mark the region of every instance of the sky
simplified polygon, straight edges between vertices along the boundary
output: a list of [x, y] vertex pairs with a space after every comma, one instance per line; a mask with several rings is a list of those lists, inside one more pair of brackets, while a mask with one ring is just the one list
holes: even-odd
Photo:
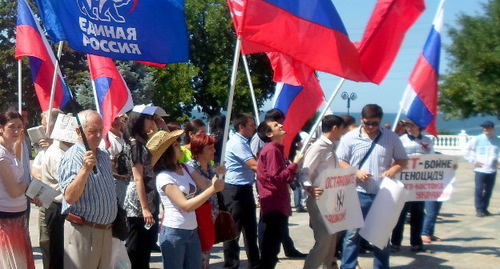
[[[399, 109], [399, 104], [408, 83], [408, 79], [421, 52], [431, 28], [440, 0], [425, 0], [426, 9], [407, 33], [400, 50], [389, 72], [382, 83], [378, 85], [371, 83], [360, 83], [346, 80], [332, 104], [331, 110], [336, 113], [347, 113], [347, 100], [343, 100], [339, 95], [345, 91], [349, 93], [354, 92], [358, 98], [351, 102], [350, 112], [360, 112], [364, 105], [370, 103], [377, 103], [382, 107], [385, 113], [397, 113]], [[364, 30], [377, 1], [373, 0], [334, 0], [333, 2], [344, 23], [352, 42], [361, 40]], [[439, 74], [444, 74], [448, 72], [448, 57], [445, 47], [451, 43], [448, 33], [449, 26], [457, 27], [457, 16], [461, 14], [472, 15], [478, 15], [483, 14], [483, 5], [489, 0], [446, 0], [444, 7], [444, 25], [442, 33], [442, 45]], [[320, 72], [319, 77], [320, 83], [328, 100], [340, 80], [338, 76]], [[261, 109], [265, 111], [273, 106], [269, 100]]]

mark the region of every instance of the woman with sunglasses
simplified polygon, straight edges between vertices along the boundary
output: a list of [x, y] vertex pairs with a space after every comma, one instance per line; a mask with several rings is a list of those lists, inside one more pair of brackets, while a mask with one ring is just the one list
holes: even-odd
[[[161, 130], [148, 141], [148, 147], [153, 155], [152, 163], [156, 174], [156, 185], [167, 217], [163, 221], [160, 236], [160, 240], [164, 269], [201, 269], [201, 245], [197, 230], [198, 224], [194, 211], [204, 203], [212, 196], [224, 188], [224, 181], [215, 176], [209, 181], [203, 176], [197, 172], [189, 165], [179, 163], [179, 159], [183, 156], [178, 139], [183, 132], [182, 129], [168, 133]], [[225, 167], [219, 166], [214, 171], [219, 175], [225, 174]]]
[[155, 183], [151, 160], [152, 156], [146, 147], [148, 135], [152, 128], [154, 123], [153, 115], [131, 111], [129, 116], [125, 130], [125, 142], [130, 145], [131, 164], [132, 176], [133, 180], [128, 185], [124, 204], [124, 208], [127, 212], [129, 230], [129, 234], [126, 245], [128, 254], [133, 268], [149, 268], [150, 257], [152, 249], [156, 244], [155, 240], [158, 229], [154, 215], [159, 213], [157, 211], [159, 201], [155, 188]]
[[0, 114], [0, 190], [0, 268], [34, 268], [34, 260], [28, 231], [25, 225], [26, 219], [27, 199], [24, 193], [29, 185], [20, 179], [23, 174], [22, 159], [29, 156], [22, 156], [22, 144], [25, 138], [24, 131], [24, 125], [22, 117], [17, 111], [10, 110]]

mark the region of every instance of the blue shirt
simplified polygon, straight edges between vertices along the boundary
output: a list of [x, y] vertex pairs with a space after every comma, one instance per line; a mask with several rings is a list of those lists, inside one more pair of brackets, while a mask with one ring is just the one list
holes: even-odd
[[250, 140], [238, 133], [235, 133], [228, 141], [226, 147], [226, 168], [227, 170], [225, 178], [225, 182], [229, 184], [236, 185], [244, 185], [253, 184], [255, 181], [255, 172], [245, 164], [245, 162], [255, 157], [253, 156], [250, 146]]
[[[380, 129], [380, 137], [369, 156], [364, 163], [359, 169], [371, 173], [372, 177], [366, 182], [358, 182], [357, 191], [375, 195], [379, 190], [382, 179], [380, 177], [382, 173], [389, 169], [392, 165], [393, 160], [399, 160], [408, 159], [405, 149], [399, 137], [392, 131], [385, 129]], [[337, 154], [339, 161], [343, 161], [349, 163], [352, 167], [357, 167], [368, 151], [372, 143], [371, 139], [361, 131], [362, 125], [360, 127], [349, 132], [342, 137], [337, 150]]]
[[83, 156], [86, 151], [84, 145], [78, 141], [75, 145], [68, 149], [61, 159], [59, 171], [59, 183], [63, 194], [62, 213], [65, 214], [72, 213], [82, 217], [88, 221], [100, 224], [110, 224], [115, 220], [117, 213], [117, 199], [115, 189], [115, 185], [112, 173], [110, 158], [106, 151], [97, 148], [97, 174], [90, 173], [84, 190], [81, 196], [74, 204], [70, 204], [65, 200], [64, 195], [67, 187], [75, 178], [81, 169], [83, 164]]
[[496, 135], [490, 138], [484, 134], [482, 134], [475, 137], [468, 142], [464, 151], [464, 157], [467, 161], [475, 163], [476, 162], [480, 162], [483, 164], [480, 166], [474, 167], [474, 171], [477, 172], [490, 174], [492, 173], [496, 173], [497, 169], [497, 164], [500, 157], [500, 140]]

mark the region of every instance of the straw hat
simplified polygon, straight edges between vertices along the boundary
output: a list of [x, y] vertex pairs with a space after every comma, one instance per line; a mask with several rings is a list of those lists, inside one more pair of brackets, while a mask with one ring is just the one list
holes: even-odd
[[151, 137], [147, 142], [146, 146], [152, 155], [152, 166], [154, 166], [163, 154], [177, 139], [179, 137], [184, 133], [184, 130], [177, 130], [170, 132], [160, 130]]

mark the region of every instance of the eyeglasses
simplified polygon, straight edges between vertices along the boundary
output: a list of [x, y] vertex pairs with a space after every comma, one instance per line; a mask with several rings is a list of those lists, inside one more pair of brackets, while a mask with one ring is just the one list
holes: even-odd
[[367, 126], [378, 127], [380, 124], [380, 122], [372, 121], [374, 122], [367, 121], [363, 121], [363, 124]]

